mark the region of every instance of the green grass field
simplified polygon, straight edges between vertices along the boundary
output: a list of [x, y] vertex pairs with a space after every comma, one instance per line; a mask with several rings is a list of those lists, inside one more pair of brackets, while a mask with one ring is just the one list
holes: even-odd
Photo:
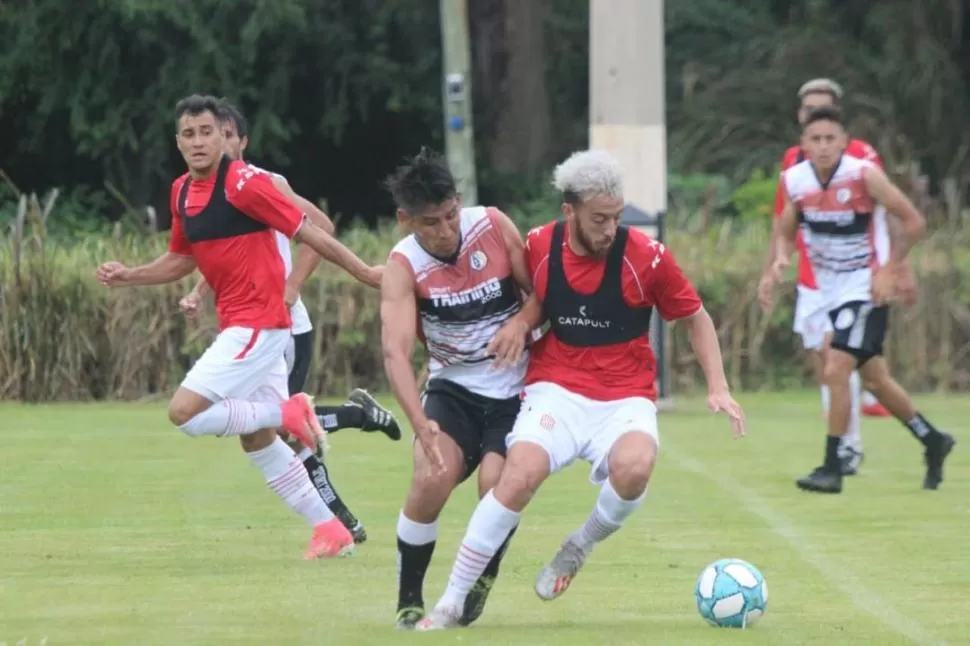
[[[272, 496], [233, 440], [188, 439], [167, 423], [163, 405], [0, 405], [0, 644], [48, 645], [385, 644], [539, 645], [636, 644], [867, 645], [970, 644], [970, 441], [958, 446], [948, 465], [947, 480], [937, 493], [921, 491], [922, 463], [918, 443], [893, 420], [866, 420], [864, 475], [847, 480], [843, 496], [825, 497], [796, 491], [792, 480], [817, 465], [824, 447], [816, 393], [744, 396], [751, 431], [744, 441], [732, 441], [726, 420], [709, 415], [698, 400], [678, 400], [678, 411], [661, 415], [662, 453], [647, 502], [622, 531], [598, 548], [568, 593], [553, 603], [543, 603], [532, 593], [533, 578], [567, 533], [584, 520], [596, 495], [582, 463], [551, 479], [526, 513], [484, 617], [468, 630], [426, 634], [394, 632], [396, 518], [410, 477], [410, 444], [348, 431], [332, 437], [331, 471], [339, 492], [367, 525], [370, 538], [349, 560], [304, 562], [301, 557], [310, 531]], [[695, 612], [692, 588], [704, 564], [726, 555], [751, 560], [770, 582], [768, 614], [750, 631], [710, 629]], [[425, 594], [430, 604], [439, 597], [475, 498], [467, 484], [453, 497], [445, 515]], [[970, 415], [970, 399], [922, 397], [924, 414], [957, 434]]]

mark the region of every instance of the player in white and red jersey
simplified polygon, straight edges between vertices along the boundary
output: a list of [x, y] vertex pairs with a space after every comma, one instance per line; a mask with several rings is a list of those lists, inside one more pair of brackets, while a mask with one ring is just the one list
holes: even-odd
[[[287, 278], [285, 301], [289, 307], [292, 321], [292, 335], [286, 354], [288, 370], [288, 391], [292, 395], [303, 391], [309, 371], [313, 345], [313, 328], [307, 309], [299, 295], [301, 285], [319, 263], [320, 257], [315, 254], [302, 254], [294, 270], [289, 239], [277, 230], [275, 235]], [[346, 403], [338, 406], [314, 406], [316, 417], [327, 434], [347, 428], [358, 428], [365, 432], [381, 431], [394, 441], [401, 438], [399, 425], [391, 412], [382, 406], [365, 390], [357, 388], [351, 392]], [[315, 453], [293, 438], [284, 438], [300, 459], [325, 503], [352, 534], [357, 545], [368, 538], [364, 526], [343, 500], [335, 487], [320, 450]], [[224, 98], [220, 101], [224, 112], [225, 154], [231, 159], [242, 159], [248, 144], [248, 122], [238, 108]], [[328, 217], [308, 200], [296, 194], [282, 175], [270, 172], [274, 186], [312, 221], [329, 234], [333, 234], [334, 226]], [[193, 318], [198, 312], [208, 287], [204, 277], [180, 303], [182, 310]]]
[[[842, 472], [838, 455], [839, 440], [848, 427], [851, 403], [849, 379], [856, 369], [875, 395], [923, 444], [926, 470], [923, 487], [935, 490], [943, 479], [943, 462], [955, 444], [953, 437], [937, 430], [915, 408], [908, 394], [891, 378], [882, 350], [888, 323], [888, 300], [899, 297], [899, 289], [911, 276], [902, 268], [910, 249], [925, 232], [925, 220], [908, 199], [889, 180], [877, 164], [845, 154], [847, 140], [838, 108], [830, 106], [813, 110], [806, 118], [802, 138], [809, 158], [783, 172], [786, 200], [779, 222], [779, 247], [771, 269], [762, 280], [771, 287], [779, 281], [799, 233], [817, 285], [819, 310], [827, 314], [834, 329], [830, 349], [826, 356], [822, 374], [830, 390], [830, 407], [824, 464], [796, 483], [803, 490], [838, 494], [842, 489]], [[887, 228], [886, 211], [901, 221], [890, 257], [883, 263], [875, 247]]]
[[[806, 255], [800, 235], [796, 242], [798, 253], [797, 280], [797, 295], [795, 308], [793, 330], [801, 336], [804, 347], [810, 354], [814, 371], [821, 390], [823, 410], [827, 415], [829, 404], [828, 388], [823, 383], [821, 367], [832, 333], [832, 327], [826, 314], [817, 307], [819, 296], [812, 267]], [[863, 390], [858, 373], [853, 373], [851, 383], [853, 403], [849, 429], [843, 437], [839, 450], [844, 475], [855, 475], [864, 456], [859, 416], [884, 417], [890, 414], [869, 392]], [[799, 105], [797, 112], [798, 123], [803, 123], [810, 111], [819, 107], [837, 105], [841, 102], [842, 87], [830, 79], [813, 79], [802, 85], [797, 94]], [[860, 139], [850, 139], [846, 148], [847, 155], [872, 162], [882, 167], [882, 161], [875, 149], [868, 143]], [[786, 170], [805, 159], [805, 149], [799, 144], [787, 148], [781, 162], [781, 171]], [[785, 194], [782, 181], [779, 176], [773, 213], [776, 221], [784, 207]], [[885, 261], [890, 247], [888, 231], [882, 231], [877, 246], [880, 257]], [[773, 233], [766, 258], [772, 258], [777, 239], [777, 226], [773, 226]]]
[[620, 529], [627, 517], [643, 502], [658, 450], [654, 356], [648, 339], [649, 322], [654, 307], [664, 319], [685, 325], [708, 381], [710, 407], [729, 412], [737, 436], [744, 434], [743, 412], [729, 393], [714, 325], [694, 290], [665, 246], [640, 232], [619, 224], [624, 205], [621, 173], [617, 162], [605, 151], [586, 151], [574, 154], [555, 170], [555, 185], [562, 193], [565, 222], [554, 222], [531, 231], [526, 242], [526, 259], [535, 289], [523, 309], [500, 331], [492, 345], [501, 361], [516, 361], [529, 333], [547, 318], [552, 328], [531, 349], [521, 412], [508, 439], [508, 458], [497, 485], [482, 498], [469, 523], [443, 598], [417, 627], [422, 630], [446, 629], [459, 625], [460, 612], [473, 585], [545, 478], [581, 458], [593, 465], [590, 480], [601, 489], [587, 523], [568, 536], [551, 563], [539, 573], [535, 590], [546, 601], [562, 595], [595, 546]]
[[[386, 264], [382, 289], [381, 319], [385, 368], [394, 394], [414, 428], [413, 481], [399, 518], [397, 535], [399, 576], [397, 626], [411, 629], [424, 616], [423, 581], [435, 547], [439, 514], [454, 488], [478, 470], [478, 489], [481, 496], [495, 485], [503, 467], [507, 437], [518, 414], [525, 361], [496, 370], [487, 346], [501, 326], [520, 310], [522, 293], [531, 290], [520, 233], [506, 215], [493, 207], [464, 207], [445, 159], [424, 150], [391, 177], [387, 183], [397, 205], [397, 219], [411, 233], [394, 247]], [[495, 549], [482, 563], [456, 619], [466, 626], [479, 617], [497, 576], [500, 561], [516, 528], [508, 526]], [[411, 356], [419, 338], [429, 354], [429, 377], [424, 393], [420, 395]]]
[[325, 256], [332, 257], [354, 275], [376, 287], [380, 282], [380, 270], [366, 265], [312, 222], [274, 187], [268, 175], [223, 155], [222, 105], [215, 97], [194, 95], [181, 100], [176, 107], [177, 144], [190, 170], [174, 181], [171, 193], [172, 231], [169, 251], [150, 264], [129, 268], [117, 262], [104, 263], [98, 270], [99, 280], [109, 286], [155, 285], [179, 280], [198, 268], [214, 292], [220, 330], [218, 337], [194, 365], [169, 403], [169, 419], [189, 436], [244, 436], [244, 448], [273, 490], [315, 529], [305, 558], [337, 556], [353, 549], [353, 537], [323, 502], [295, 453], [275, 433], [279, 427], [314, 449], [322, 432], [306, 394], [288, 395], [284, 353], [290, 337], [291, 317], [284, 301], [285, 273], [273, 231], [293, 237]]

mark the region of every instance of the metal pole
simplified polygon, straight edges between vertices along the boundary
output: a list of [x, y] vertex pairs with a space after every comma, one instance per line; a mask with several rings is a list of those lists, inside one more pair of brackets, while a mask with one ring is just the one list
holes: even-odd
[[459, 184], [465, 206], [478, 205], [476, 176], [470, 65], [467, 0], [440, 0], [439, 7], [443, 52], [443, 103], [446, 155], [449, 165]]

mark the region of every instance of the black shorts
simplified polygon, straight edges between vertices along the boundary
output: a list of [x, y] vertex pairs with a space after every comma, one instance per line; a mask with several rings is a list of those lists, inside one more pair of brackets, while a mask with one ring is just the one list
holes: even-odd
[[303, 391], [307, 380], [310, 366], [313, 342], [313, 330], [292, 336], [293, 350], [292, 362], [288, 377], [288, 389], [291, 396]]
[[830, 348], [842, 351], [854, 356], [860, 366], [870, 359], [883, 354], [883, 345], [888, 330], [889, 316], [888, 306], [879, 306], [867, 301], [852, 301], [830, 311], [829, 316], [833, 326], [833, 335]]
[[423, 399], [423, 407], [428, 418], [437, 422], [443, 432], [453, 439], [463, 453], [464, 469], [460, 481], [467, 479], [475, 470], [486, 453], [493, 452], [504, 457], [506, 452], [506, 437], [511, 431], [519, 412], [521, 400], [518, 396], [507, 399], [496, 399], [485, 397], [447, 380], [431, 378], [426, 387]]

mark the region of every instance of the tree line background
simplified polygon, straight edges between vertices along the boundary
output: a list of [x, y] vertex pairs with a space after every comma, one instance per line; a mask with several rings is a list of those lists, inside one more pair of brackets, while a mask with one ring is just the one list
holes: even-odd
[[[393, 208], [380, 183], [397, 163], [423, 146], [442, 147], [440, 30], [436, 2], [405, 0], [94, 0], [67, 4], [58, 0], [2, 0], [0, 9], [0, 193], [0, 398], [36, 399], [144, 396], [167, 390], [211, 337], [212, 323], [188, 326], [174, 308], [187, 284], [129, 292], [105, 292], [89, 274], [99, 259], [143, 261], [164, 247], [166, 235], [147, 235], [168, 225], [167, 188], [184, 167], [175, 148], [172, 110], [177, 99], [194, 91], [229, 96], [251, 120], [249, 159], [287, 175], [298, 192], [322, 204], [337, 218], [344, 241], [372, 260], [381, 260], [394, 240]], [[667, 0], [666, 5], [666, 98], [669, 130], [669, 241], [718, 320], [732, 378], [739, 388], [779, 387], [806, 383], [807, 374], [790, 327], [790, 299], [767, 317], [754, 304], [754, 285], [765, 245], [778, 158], [797, 137], [794, 93], [805, 79], [826, 75], [844, 84], [850, 132], [876, 145], [893, 175], [927, 213], [934, 233], [915, 258], [924, 290], [919, 306], [894, 313], [892, 356], [909, 386], [963, 390], [970, 382], [970, 300], [965, 292], [970, 266], [963, 224], [970, 132], [963, 124], [970, 97], [969, 1], [961, 0]], [[547, 183], [552, 165], [588, 142], [588, 0], [469, 0], [476, 149], [480, 200], [512, 212], [524, 229], [559, 212]], [[382, 387], [375, 295], [323, 269], [305, 293], [320, 331], [313, 385], [319, 393], [343, 389], [352, 381]], [[672, 330], [674, 388], [690, 389], [699, 377], [683, 338]]]

